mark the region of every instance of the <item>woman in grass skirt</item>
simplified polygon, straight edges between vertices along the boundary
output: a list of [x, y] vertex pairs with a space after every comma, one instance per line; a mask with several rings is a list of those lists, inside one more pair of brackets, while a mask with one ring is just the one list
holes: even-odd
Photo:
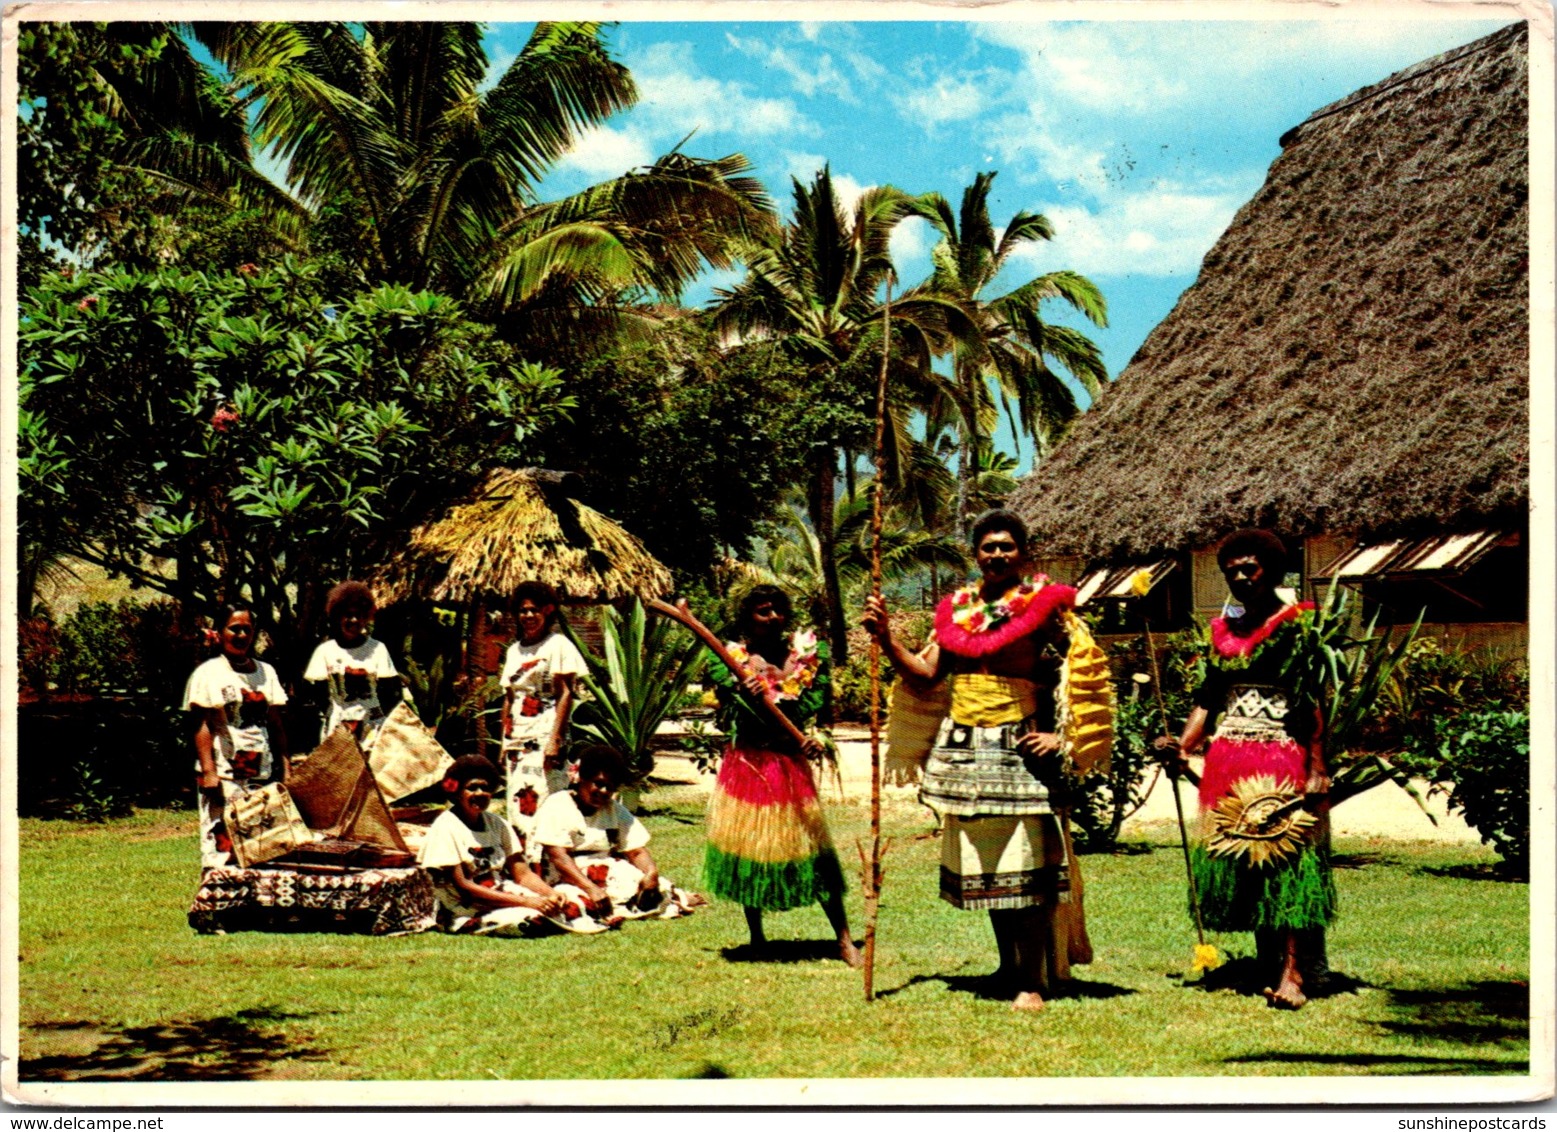
[[788, 633], [793, 611], [788, 596], [774, 585], [755, 587], [743, 601], [728, 650], [742, 670], [735, 673], [716, 660], [708, 670], [722, 702], [721, 722], [729, 737], [709, 807], [704, 877], [709, 892], [743, 905], [753, 947], [764, 946], [763, 911], [782, 911], [820, 902], [837, 936], [840, 957], [854, 967], [862, 962], [850, 934], [843, 902], [844, 885], [840, 866], [827, 831], [808, 759], [820, 755], [823, 746], [813, 737], [800, 748], [754, 699], [768, 698], [802, 729], [826, 706], [831, 692], [827, 645], [810, 632]]

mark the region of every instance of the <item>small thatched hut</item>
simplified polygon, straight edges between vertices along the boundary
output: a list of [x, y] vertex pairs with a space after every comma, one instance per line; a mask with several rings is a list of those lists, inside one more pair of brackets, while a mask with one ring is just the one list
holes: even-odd
[[1525, 642], [1529, 350], [1527, 32], [1522, 23], [1413, 66], [1314, 113], [1287, 135], [1262, 187], [1205, 257], [1198, 279], [1048, 461], [1012, 495], [1051, 571], [1103, 595], [1123, 580], [1098, 571], [1152, 563], [1162, 584], [1157, 599], [1174, 621], [1218, 609], [1226, 594], [1211, 549], [1230, 530], [1249, 525], [1270, 526], [1301, 551], [1298, 584], [1308, 590], [1337, 570], [1385, 615], [1410, 621], [1421, 606], [1445, 636], [1515, 651]]
[[466, 668], [471, 673], [495, 673], [513, 630], [505, 616], [509, 599], [519, 584], [534, 578], [553, 586], [568, 605], [598, 604], [636, 596], [647, 598], [668, 595], [674, 586], [670, 571], [647, 551], [642, 542], [613, 521], [573, 497], [582, 483], [576, 474], [531, 468], [492, 470], [468, 498], [413, 531], [407, 547], [372, 577], [375, 590], [384, 605], [413, 598], [441, 605], [463, 607], [469, 615]]

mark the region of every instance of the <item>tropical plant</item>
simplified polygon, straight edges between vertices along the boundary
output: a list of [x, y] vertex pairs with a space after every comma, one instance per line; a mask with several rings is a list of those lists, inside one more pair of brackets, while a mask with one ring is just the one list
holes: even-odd
[[1530, 719], [1528, 711], [1490, 711], [1469, 712], [1440, 723], [1437, 729], [1437, 767], [1433, 775], [1435, 791], [1447, 794], [1450, 805], [1502, 856], [1505, 870], [1515, 876], [1528, 876], [1530, 827]]
[[[737, 601], [756, 584], [774, 584], [788, 592], [812, 624], [825, 624], [826, 600], [823, 541], [817, 534], [799, 501], [792, 496], [780, 513], [755, 563], [745, 563], [729, 589], [729, 600]], [[890, 583], [904, 580], [932, 569], [963, 571], [969, 564], [967, 554], [957, 540], [925, 531], [898, 507], [889, 507], [884, 516], [881, 553], [883, 579]], [[868, 492], [853, 497], [841, 496], [833, 507], [835, 567], [843, 593], [848, 594], [867, 582], [870, 570], [870, 508]]]
[[1349, 590], [1332, 583], [1318, 608], [1295, 621], [1296, 642], [1282, 668], [1282, 677], [1289, 682], [1296, 702], [1319, 705], [1324, 723], [1324, 740], [1332, 772], [1331, 803], [1338, 804], [1385, 781], [1394, 781], [1427, 812], [1425, 801], [1408, 771], [1379, 753], [1365, 751], [1368, 725], [1405, 660], [1420, 627], [1421, 616], [1407, 632], [1391, 642], [1389, 635], [1376, 633], [1377, 615], [1358, 636], [1353, 634]]
[[[24, 304], [20, 346], [22, 434], [18, 528], [22, 544], [67, 545], [79, 556], [178, 599], [187, 612], [246, 591], [278, 637], [280, 659], [290, 664], [318, 626], [327, 583], [381, 562], [428, 511], [463, 489], [485, 465], [523, 462], [533, 430], [572, 407], [556, 373], [522, 362], [450, 299], [387, 285], [332, 306], [318, 291], [312, 269], [289, 264], [248, 275], [210, 276], [173, 271], [89, 273], [46, 281]], [[153, 568], [156, 557], [174, 564], [171, 571]]]
[[[303, 212], [284, 191], [256, 170], [243, 102], [195, 58], [188, 42], [167, 23], [119, 21], [108, 23], [22, 23], [18, 33], [19, 127], [18, 199], [20, 229], [37, 245], [46, 239], [69, 250], [78, 262], [107, 260], [125, 266], [150, 266], [166, 258], [183, 230], [207, 228], [211, 220], [230, 212], [250, 212], [286, 243], [298, 236]], [[178, 220], [191, 207], [201, 211], [200, 224]]]
[[256, 104], [255, 138], [285, 164], [286, 181], [312, 214], [345, 207], [360, 213], [362, 223], [332, 228], [334, 246], [354, 259], [364, 280], [439, 290], [471, 301], [511, 339], [524, 345], [553, 341], [564, 331], [593, 342], [602, 330], [642, 324], [648, 316], [637, 302], [650, 293], [672, 298], [705, 264], [728, 267], [727, 240], [772, 226], [766, 195], [739, 154], [709, 161], [671, 152], [650, 165], [557, 202], [538, 203], [535, 186], [585, 131], [637, 101], [630, 72], [608, 54], [599, 23], [539, 23], [517, 56], [490, 86], [482, 25], [444, 21], [193, 24], [193, 32], [231, 72], [233, 89]]
[[[809, 186], [793, 180], [793, 215], [784, 228], [764, 240], [747, 240], [737, 252], [747, 269], [746, 277], [732, 289], [716, 291], [716, 323], [723, 331], [743, 337], [764, 336], [779, 339], [808, 370], [806, 395], [812, 406], [812, 456], [806, 480], [806, 506], [812, 530], [817, 532], [826, 616], [822, 619], [839, 664], [847, 659], [847, 631], [831, 513], [837, 494], [840, 449], [854, 453], [863, 449], [874, 412], [874, 377], [882, 346], [882, 307], [877, 292], [896, 276], [888, 252], [894, 226], [916, 211], [919, 200], [889, 185], [868, 188], [847, 213], [840, 202], [828, 168], [822, 168]], [[932, 355], [946, 348], [955, 333], [971, 333], [971, 323], [956, 303], [926, 292], [891, 303], [892, 385], [910, 393], [926, 387]], [[894, 398], [888, 429], [889, 475], [904, 463], [909, 441], [906, 418], [907, 397]]]
[[602, 655], [594, 655], [568, 627], [568, 632], [583, 653], [588, 669], [580, 681], [587, 693], [571, 717], [575, 730], [595, 741], [612, 747], [626, 760], [630, 773], [642, 780], [653, 768], [651, 742], [658, 728], [680, 702], [689, 684], [700, 676], [708, 657], [700, 642], [666, 618], [648, 619], [642, 602], [634, 598], [625, 616], [609, 605], [600, 607], [599, 624], [602, 635]]
[[1013, 433], [1030, 436], [1041, 458], [1080, 411], [1073, 390], [1050, 365], [1057, 365], [1091, 396], [1108, 380], [1098, 347], [1079, 330], [1045, 321], [1040, 313], [1043, 303], [1059, 299], [1099, 328], [1107, 325], [1107, 305], [1099, 289], [1081, 274], [1062, 270], [1039, 275], [995, 298], [984, 298], [985, 292], [1022, 246], [1053, 238], [1053, 225], [1042, 215], [1018, 211], [998, 234], [989, 216], [988, 199], [995, 172], [980, 173], [964, 191], [958, 213], [937, 193], [921, 198], [915, 209], [942, 237], [932, 253], [933, 274], [909, 294], [955, 299], [976, 322], [977, 333], [959, 335], [952, 348], [953, 372], [950, 382], [943, 382], [931, 416], [935, 424], [951, 426], [959, 437], [958, 522], [960, 535], [973, 511], [980, 470], [979, 454], [996, 421], [997, 404], [1010, 416]]

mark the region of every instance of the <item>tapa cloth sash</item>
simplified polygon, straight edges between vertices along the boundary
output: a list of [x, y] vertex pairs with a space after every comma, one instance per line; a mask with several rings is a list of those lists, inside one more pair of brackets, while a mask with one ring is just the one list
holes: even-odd
[[937, 741], [926, 763], [920, 800], [941, 815], [1040, 815], [1054, 812], [1050, 786], [1034, 772], [1034, 762], [1016, 749], [1016, 741], [1029, 726], [1019, 721], [992, 727], [971, 726], [948, 719], [943, 722]]

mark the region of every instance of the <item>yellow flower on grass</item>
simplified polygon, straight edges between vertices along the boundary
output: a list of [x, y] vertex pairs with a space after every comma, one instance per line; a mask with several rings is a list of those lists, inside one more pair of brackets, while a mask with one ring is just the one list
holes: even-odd
[[1202, 943], [1195, 946], [1193, 962], [1191, 968], [1191, 973], [1213, 970], [1222, 965], [1224, 959], [1214, 945]]
[[1131, 575], [1129, 584], [1133, 592], [1138, 596], [1145, 597], [1152, 587], [1152, 572], [1148, 569], [1142, 568]]

